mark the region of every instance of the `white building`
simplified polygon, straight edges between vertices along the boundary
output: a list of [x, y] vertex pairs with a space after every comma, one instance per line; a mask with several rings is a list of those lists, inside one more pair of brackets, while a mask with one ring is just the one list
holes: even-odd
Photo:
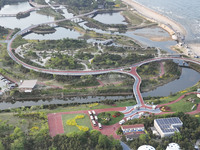
[[179, 145], [176, 143], [171, 143], [167, 146], [166, 150], [181, 150]]
[[200, 88], [198, 88], [197, 91], [197, 97], [200, 98]]
[[20, 86], [19, 85], [19, 90], [22, 92], [32, 92], [32, 91], [35, 87], [37, 83], [37, 80], [24, 80]]
[[170, 117], [172, 118], [167, 118], [155, 119], [154, 122], [154, 126], [162, 138], [163, 137], [170, 136], [174, 134], [175, 132], [179, 132], [178, 128], [182, 127], [183, 124], [181, 120], [177, 117]]
[[138, 150], [157, 150], [155, 148], [149, 145], [143, 145], [139, 147]]
[[121, 128], [124, 134], [126, 133], [133, 132], [143, 132], [144, 130], [144, 125], [142, 124], [136, 124], [134, 125], [125, 125], [121, 126]]

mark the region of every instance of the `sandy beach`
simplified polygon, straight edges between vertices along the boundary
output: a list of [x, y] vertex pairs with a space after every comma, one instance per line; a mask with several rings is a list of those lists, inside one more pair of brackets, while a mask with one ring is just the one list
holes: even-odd
[[126, 3], [131, 6], [139, 13], [147, 19], [154, 22], [157, 22], [159, 25], [161, 27], [168, 32], [169, 32], [170, 35], [172, 35], [176, 32], [180, 32], [182, 35], [186, 35], [186, 31], [183, 26], [171, 19], [158, 13], [153, 10], [142, 5], [132, 0], [122, 0]]
[[[153, 22], [157, 22], [159, 27], [160, 27], [167, 31], [171, 36], [177, 32], [181, 33], [182, 35], [186, 35], [187, 33], [183, 26], [182, 25], [167, 17], [161, 14], [160, 14], [153, 10], [143, 5], [138, 3], [133, 0], [124, 0], [122, 1], [129, 5], [133, 7], [136, 11], [148, 20], [152, 21]], [[192, 52], [197, 55], [200, 56], [200, 47], [199, 49], [200, 44], [190, 44], [189, 46]]]

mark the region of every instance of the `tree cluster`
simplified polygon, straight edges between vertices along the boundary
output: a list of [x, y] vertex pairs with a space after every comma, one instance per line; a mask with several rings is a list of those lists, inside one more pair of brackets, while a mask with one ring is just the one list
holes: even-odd
[[70, 49], [74, 49], [83, 48], [87, 46], [87, 42], [85, 40], [81, 40], [71, 39], [65, 38], [67, 39], [55, 40], [46, 40], [38, 41], [37, 43], [33, 43], [33, 48], [37, 50], [44, 50], [53, 49], [61, 51], [62, 50]]
[[45, 66], [45, 67], [55, 69], [60, 69], [64, 70], [73, 69], [78, 69], [82, 68], [82, 65], [81, 64], [77, 64], [79, 63], [72, 57], [68, 55], [64, 55], [59, 54], [55, 55], [56, 56], [50, 58], [47, 62]]
[[102, 135], [99, 131], [95, 130], [89, 131], [86, 132], [82, 131], [76, 133], [72, 133], [68, 135], [62, 134], [64, 135], [58, 135], [54, 137], [50, 137], [48, 133], [49, 132], [47, 123], [43, 123], [40, 127], [32, 127], [25, 135], [25, 133], [21, 128], [10, 125], [6, 122], [4, 121], [0, 121], [0, 149], [3, 150], [41, 150], [45, 149], [52, 150], [89, 150], [93, 149], [104, 150], [121, 150], [122, 148], [119, 141], [114, 139], [113, 137], [108, 137], [104, 135]]
[[100, 55], [96, 55], [93, 60], [93, 64], [98, 67], [103, 68], [117, 67], [121, 66], [130, 65], [140, 61], [142, 61], [146, 59], [153, 58], [153, 55], [148, 54], [146, 55], [140, 55], [132, 53], [128, 54], [129, 55], [123, 58], [122, 56], [115, 54], [104, 53]]
[[0, 35], [1, 33], [0, 37], [3, 35], [5, 35], [9, 33], [8, 29], [4, 28], [5, 27], [0, 26]]

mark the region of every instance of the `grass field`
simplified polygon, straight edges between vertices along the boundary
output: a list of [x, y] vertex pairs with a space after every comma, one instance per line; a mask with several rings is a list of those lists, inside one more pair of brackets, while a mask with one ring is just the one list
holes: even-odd
[[62, 119], [63, 123], [64, 131], [66, 133], [79, 132], [80, 130], [75, 126], [70, 126], [66, 124], [66, 122], [67, 120], [75, 118], [77, 115], [84, 115], [85, 117], [81, 119], [77, 119], [76, 121], [78, 125], [85, 126], [89, 128], [91, 131], [92, 127], [91, 123], [89, 118], [90, 117], [84, 114], [64, 114], [66, 115], [62, 115]]
[[112, 116], [112, 114], [113, 116], [116, 111], [109, 111], [111, 112], [107, 112], [105, 113], [110, 113], [111, 114], [110, 118], [112, 119], [107, 123], [105, 124], [103, 119], [101, 118], [105, 117], [101, 114], [103, 113], [98, 114], [98, 118], [99, 120], [98, 121], [104, 125], [112, 125], [118, 122], [124, 118], [124, 114], [120, 113], [121, 115], [115, 118]]
[[192, 116], [198, 119], [200, 123], [200, 113], [197, 114], [193, 115]]
[[[184, 97], [183, 99], [176, 103], [168, 105], [171, 109], [171, 110], [175, 112], [179, 111], [186, 112], [190, 112], [196, 110], [197, 107], [195, 107], [192, 111], [191, 108], [192, 108], [194, 104], [199, 103], [200, 103], [200, 99], [198, 98], [197, 98], [196, 94], [192, 94], [194, 95], [189, 95]], [[188, 101], [185, 101], [189, 98], [193, 98], [195, 99], [195, 103], [192, 103]]]

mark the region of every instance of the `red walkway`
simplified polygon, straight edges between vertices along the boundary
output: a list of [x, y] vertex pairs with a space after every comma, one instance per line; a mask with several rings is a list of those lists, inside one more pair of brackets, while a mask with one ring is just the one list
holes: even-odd
[[[50, 136], [55, 136], [55, 135], [64, 133], [64, 130], [62, 120], [62, 115], [67, 114], [74, 114], [83, 113], [87, 115], [88, 115], [88, 110], [84, 110], [82, 111], [76, 111], [66, 112], [54, 113], [48, 114], [48, 121]], [[117, 135], [116, 135], [115, 131], [117, 130], [120, 125], [119, 126], [119, 123], [109, 126], [102, 126], [103, 129], [101, 130], [98, 129], [98, 127], [93, 127], [93, 129], [95, 129], [99, 130], [102, 134], [107, 135], [113, 135], [114, 138], [118, 139], [121, 137]], [[95, 111], [97, 114], [102, 112], [111, 111], [120, 111], [125, 110], [125, 107], [118, 107], [114, 108], [99, 109], [95, 109]]]
[[189, 92], [191, 93], [187, 93], [181, 96], [177, 99], [168, 103], [163, 104], [156, 106], [159, 108], [163, 106], [173, 104], [179, 101], [185, 97], [186, 96], [192, 94], [197, 94], [197, 92]]

